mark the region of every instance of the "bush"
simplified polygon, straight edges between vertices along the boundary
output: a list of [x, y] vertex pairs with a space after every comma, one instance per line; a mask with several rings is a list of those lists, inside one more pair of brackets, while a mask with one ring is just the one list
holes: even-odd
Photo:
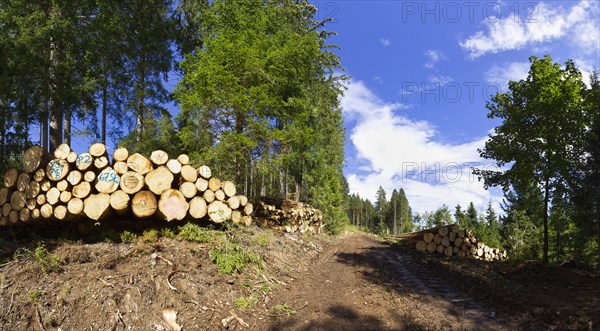
[[123, 231], [120, 235], [120, 239], [122, 243], [132, 243], [136, 241], [137, 239], [137, 238], [136, 234], [128, 231]]
[[60, 259], [57, 255], [51, 254], [48, 252], [44, 244], [40, 242], [35, 249], [33, 254], [35, 261], [39, 264], [41, 268], [44, 273], [58, 272], [62, 270], [60, 264]]
[[179, 232], [177, 236], [178, 238], [192, 242], [205, 243], [211, 242], [213, 240], [213, 236], [205, 229], [196, 224], [192, 223], [187, 223], [184, 225], [179, 227]]
[[255, 265], [260, 269], [262, 269], [262, 264], [263, 260], [261, 256], [241, 247], [237, 244], [225, 241], [221, 246], [210, 251], [211, 261], [217, 265], [219, 273], [230, 274], [234, 272], [239, 272], [249, 264]]

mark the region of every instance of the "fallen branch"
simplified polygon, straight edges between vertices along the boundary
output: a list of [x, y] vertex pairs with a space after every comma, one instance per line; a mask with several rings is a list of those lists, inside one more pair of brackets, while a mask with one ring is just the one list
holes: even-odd
[[45, 331], [45, 329], [43, 325], [41, 314], [39, 310], [39, 306], [36, 306], [36, 312], [38, 325], [42, 331]]
[[247, 328], [249, 327], [249, 324], [239, 317], [232, 311], [229, 312], [233, 315], [221, 320], [222, 325], [225, 329], [229, 329], [229, 323], [231, 323], [234, 319], [241, 325]]
[[182, 270], [174, 270], [176, 271], [172, 271], [167, 277], [167, 283], [168, 285], [172, 290], [177, 292], [178, 291], [171, 283], [170, 278], [174, 275], [179, 272], [186, 272]]
[[8, 311], [4, 314], [3, 319], [4, 320], [11, 312], [13, 307], [14, 301], [14, 297], [16, 290], [16, 288], [12, 290], [11, 296], [11, 300], [8, 309]]

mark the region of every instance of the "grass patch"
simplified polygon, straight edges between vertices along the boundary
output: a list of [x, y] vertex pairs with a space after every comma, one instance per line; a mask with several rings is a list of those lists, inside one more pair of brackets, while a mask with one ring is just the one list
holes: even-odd
[[290, 306], [286, 303], [282, 304], [279, 304], [273, 307], [273, 312], [278, 315], [285, 315], [290, 316], [296, 314], [296, 311]]
[[254, 253], [247, 249], [246, 249], [235, 243], [225, 240], [225, 242], [218, 247], [211, 250], [210, 255], [212, 262], [217, 265], [219, 273], [228, 274], [232, 274], [240, 271], [248, 265], [255, 265], [261, 270], [263, 266], [263, 258], [258, 254]]
[[247, 297], [240, 297], [236, 300], [235, 304], [237, 308], [243, 311], [246, 311], [252, 309], [257, 302], [259, 300], [253, 295], [251, 295]]
[[122, 243], [134, 243], [136, 240], [137, 242], [137, 236], [135, 233], [128, 231], [123, 231], [120, 235], [119, 237]]
[[269, 239], [267, 236], [261, 235], [256, 235], [258, 236], [253, 236], [251, 239], [251, 244], [260, 246], [261, 247], [267, 247], [269, 243]]
[[161, 234], [160, 232], [161, 237], [172, 239], [176, 238], [176, 233], [170, 228], [166, 227], [162, 229], [161, 230]]
[[30, 303], [37, 303], [41, 297], [42, 296], [42, 292], [35, 290], [29, 290], [27, 294], [27, 302]]
[[214, 236], [213, 231], [207, 230], [196, 224], [192, 223], [186, 223], [186, 224], [178, 228], [178, 233], [177, 238], [189, 241], [191, 242], [206, 243], [210, 242], [214, 240]]
[[145, 230], [141, 236], [139, 238], [142, 243], [149, 244], [155, 244], [158, 242], [159, 234], [157, 230], [155, 229], [148, 229], [150, 230]]
[[56, 255], [52, 254], [48, 252], [45, 246], [42, 242], [39, 242], [34, 251], [33, 256], [35, 260], [39, 265], [44, 273], [59, 272], [62, 270], [60, 264], [60, 258]]

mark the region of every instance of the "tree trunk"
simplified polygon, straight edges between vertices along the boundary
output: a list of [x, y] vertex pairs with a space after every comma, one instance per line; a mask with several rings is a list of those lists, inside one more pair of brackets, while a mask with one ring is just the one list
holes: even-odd
[[544, 238], [543, 249], [543, 260], [544, 264], [548, 264], [548, 249], [549, 245], [548, 230], [548, 219], [549, 197], [549, 178], [546, 177], [544, 187], [544, 204], [543, 227], [543, 234]]
[[132, 211], [135, 216], [140, 218], [152, 216], [156, 211], [158, 207], [155, 194], [150, 191], [138, 191], [133, 197], [131, 201], [131, 205]]
[[160, 150], [156, 150], [151, 153], [150, 159], [152, 163], [156, 166], [161, 166], [166, 164], [169, 159], [169, 158], [168, 154], [164, 151]]
[[48, 115], [50, 111], [49, 107], [50, 107], [49, 101], [47, 102], [45, 111], [42, 114], [40, 121], [40, 141], [42, 146], [46, 151], [50, 151], [48, 137], [49, 139], [48, 130]]
[[206, 216], [207, 212], [207, 205], [205, 200], [201, 197], [197, 196], [192, 199], [189, 203], [189, 212], [190, 216], [196, 219], [200, 219]]
[[84, 200], [84, 212], [86, 216], [93, 220], [97, 221], [107, 216], [111, 210], [110, 205], [110, 195], [103, 193], [93, 194], [88, 197]]
[[598, 249], [598, 255], [600, 258], [600, 204], [597, 204], [596, 209], [596, 221], [597, 231]]
[[71, 107], [68, 103], [65, 108], [65, 111], [63, 121], [63, 142], [68, 145], [72, 144], [71, 143], [71, 120], [72, 114]]
[[180, 191], [173, 189], [167, 189], [162, 193], [158, 203], [158, 208], [160, 213], [166, 221], [178, 220], [182, 220], [187, 214], [189, 209], [189, 205], [186, 199]]
[[147, 186], [150, 191], [157, 195], [161, 195], [165, 191], [171, 188], [174, 177], [167, 167], [161, 166], [146, 174], [145, 179], [144, 179]]
[[106, 76], [105, 77], [104, 84], [102, 90], [102, 111], [101, 132], [101, 140], [102, 144], [106, 144], [106, 135], [107, 113], [107, 98], [108, 80]]

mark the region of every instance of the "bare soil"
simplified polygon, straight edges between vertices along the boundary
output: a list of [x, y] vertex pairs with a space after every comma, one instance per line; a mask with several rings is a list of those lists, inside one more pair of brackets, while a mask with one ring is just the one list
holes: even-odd
[[[0, 256], [4, 262], [0, 266], [0, 330], [171, 330], [163, 317], [163, 310], [169, 308], [177, 311], [177, 322], [186, 330], [408, 330], [600, 330], [600, 276], [594, 271], [542, 265], [535, 261], [512, 263], [494, 263], [421, 254], [363, 233], [345, 234], [337, 237], [288, 235], [269, 230], [251, 228], [229, 231], [223, 240], [202, 244], [165, 238], [150, 243], [76, 242], [41, 234], [0, 230]], [[211, 248], [233, 241], [264, 257], [263, 267], [249, 266], [234, 275], [220, 274], [210, 257]], [[45, 273], [36, 259], [19, 247], [33, 250], [38, 240], [44, 240], [50, 253], [59, 257], [61, 271]]]

